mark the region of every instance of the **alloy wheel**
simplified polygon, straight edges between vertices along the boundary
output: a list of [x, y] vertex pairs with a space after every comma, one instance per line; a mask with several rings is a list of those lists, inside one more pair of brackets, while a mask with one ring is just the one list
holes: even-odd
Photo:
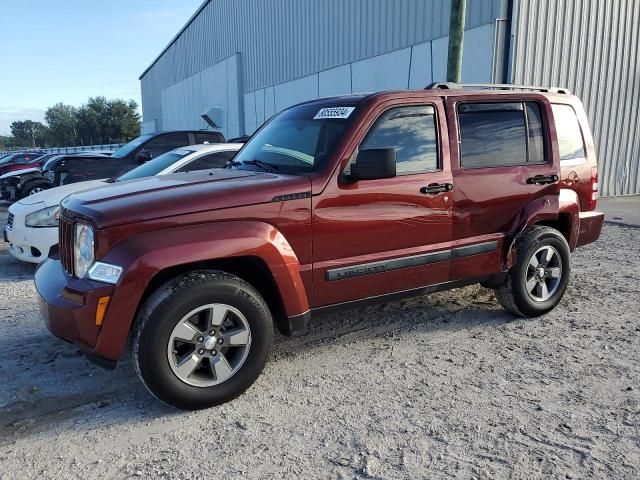
[[526, 290], [528, 294], [534, 301], [541, 302], [549, 300], [557, 290], [560, 285], [562, 276], [562, 260], [558, 251], [550, 245], [546, 245], [535, 251], [528, 263], [525, 275], [525, 280]]
[[171, 333], [167, 348], [167, 357], [173, 373], [183, 382], [196, 387], [209, 387], [221, 384], [237, 373], [245, 362], [251, 346], [251, 332], [247, 319], [239, 310], [229, 305], [216, 303], [202, 306], [191, 311], [178, 322]]

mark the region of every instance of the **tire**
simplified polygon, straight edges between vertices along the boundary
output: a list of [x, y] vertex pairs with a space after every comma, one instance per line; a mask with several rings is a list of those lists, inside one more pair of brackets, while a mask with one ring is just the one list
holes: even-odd
[[40, 180], [36, 181], [29, 182], [20, 189], [19, 196], [20, 199], [25, 198], [29, 196], [51, 188], [51, 184], [45, 180]]
[[[273, 321], [266, 303], [256, 289], [239, 278], [221, 271], [204, 270], [191, 272], [171, 280], [153, 293], [140, 310], [134, 326], [132, 353], [134, 366], [139, 377], [149, 391], [158, 399], [172, 406], [186, 410], [204, 409], [230, 401], [240, 395], [252, 385], [264, 368], [273, 341]], [[180, 339], [187, 337], [192, 340], [184, 342]], [[223, 320], [220, 327], [214, 325]]]
[[516, 264], [510, 269], [504, 283], [494, 291], [498, 301], [506, 310], [516, 315], [526, 317], [534, 317], [542, 315], [553, 309], [561, 300], [566, 290], [570, 277], [571, 269], [569, 248], [566, 240], [560, 232], [550, 227], [542, 226], [533, 226], [528, 228], [516, 243]]

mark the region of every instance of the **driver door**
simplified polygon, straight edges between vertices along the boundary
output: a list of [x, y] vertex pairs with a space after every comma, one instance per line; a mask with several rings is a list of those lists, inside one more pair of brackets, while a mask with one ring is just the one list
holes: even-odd
[[448, 135], [443, 107], [440, 99], [416, 104], [395, 104], [378, 109], [377, 118], [350, 159], [352, 163], [360, 148], [395, 148], [397, 177], [375, 180], [345, 181], [344, 173], [333, 179], [323, 194], [313, 198], [313, 250], [314, 308], [409, 290], [449, 281], [449, 251], [452, 238], [452, 203], [448, 191], [427, 192], [426, 187], [437, 185], [453, 185], [449, 162]]

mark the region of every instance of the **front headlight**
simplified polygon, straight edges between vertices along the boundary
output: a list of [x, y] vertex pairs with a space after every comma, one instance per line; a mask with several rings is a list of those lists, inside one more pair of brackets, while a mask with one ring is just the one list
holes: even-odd
[[32, 213], [26, 216], [25, 223], [26, 227], [33, 227], [37, 228], [42, 227], [57, 227], [58, 225], [60, 208], [59, 204], [51, 207], [45, 208]]
[[87, 273], [94, 261], [94, 232], [92, 227], [86, 224], [78, 223], [75, 227], [74, 258], [74, 272], [77, 278], [83, 278]]

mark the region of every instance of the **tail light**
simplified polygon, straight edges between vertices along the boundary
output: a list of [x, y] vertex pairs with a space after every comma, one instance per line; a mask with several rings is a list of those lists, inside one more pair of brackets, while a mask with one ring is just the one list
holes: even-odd
[[592, 167], [591, 172], [591, 195], [590, 200], [588, 204], [588, 211], [592, 211], [596, 209], [597, 200], [598, 196], [598, 174], [597, 167]]

